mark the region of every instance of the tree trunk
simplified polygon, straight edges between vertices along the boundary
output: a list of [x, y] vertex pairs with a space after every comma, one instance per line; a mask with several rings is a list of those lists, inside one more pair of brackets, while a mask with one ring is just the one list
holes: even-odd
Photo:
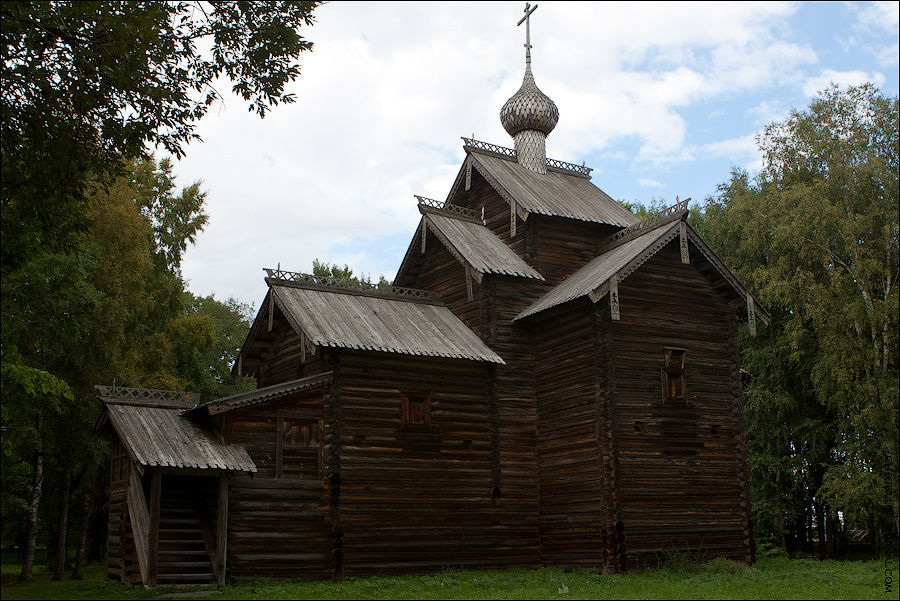
[[818, 555], [820, 560], [825, 558], [826, 552], [825, 543], [826, 543], [825, 520], [825, 512], [821, 503], [815, 503], [816, 530], [818, 537]]
[[19, 580], [24, 581], [30, 581], [33, 577], [33, 568], [38, 526], [38, 511], [42, 492], [43, 472], [43, 416], [38, 412], [35, 457], [35, 469], [27, 516], [27, 531], [24, 558]]
[[74, 567], [71, 575], [71, 579], [81, 580], [83, 576], [82, 573], [82, 568], [85, 564], [88, 550], [88, 534], [91, 524], [92, 510], [95, 486], [93, 479], [88, 476], [85, 481], [84, 492], [81, 508], [81, 514], [82, 518]]
[[65, 573], [67, 554], [67, 539], [69, 515], [69, 507], [71, 499], [71, 494], [72, 472], [70, 466], [65, 466], [62, 481], [62, 489], [60, 497], [59, 516], [59, 527], [54, 570], [52, 580], [57, 581], [64, 579]]

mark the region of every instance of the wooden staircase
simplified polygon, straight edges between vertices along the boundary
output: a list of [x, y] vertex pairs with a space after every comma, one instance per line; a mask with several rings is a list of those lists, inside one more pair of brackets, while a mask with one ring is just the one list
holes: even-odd
[[201, 584], [215, 581], [211, 556], [207, 546], [208, 530], [201, 521], [202, 517], [195, 504], [189, 496], [181, 495], [167, 498], [163, 495], [160, 508], [160, 526], [158, 544], [158, 560], [157, 581], [159, 585], [180, 584]]

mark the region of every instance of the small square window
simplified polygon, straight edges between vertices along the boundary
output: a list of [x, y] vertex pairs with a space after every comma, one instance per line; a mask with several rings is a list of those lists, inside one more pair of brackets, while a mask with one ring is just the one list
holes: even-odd
[[430, 394], [403, 393], [402, 398], [402, 424], [404, 429], [413, 430], [429, 430], [431, 427], [431, 403]]

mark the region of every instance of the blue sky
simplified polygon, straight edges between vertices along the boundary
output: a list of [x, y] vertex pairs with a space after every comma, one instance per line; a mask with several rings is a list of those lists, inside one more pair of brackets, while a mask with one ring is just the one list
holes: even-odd
[[[313, 258], [352, 266], [356, 272], [393, 277], [419, 220], [413, 193], [444, 199], [464, 156], [459, 136], [468, 136], [511, 147], [512, 142], [499, 123], [499, 107], [520, 85], [524, 67], [524, 30], [515, 26], [525, 3], [338, 3], [319, 7], [316, 25], [304, 32], [316, 48], [302, 57], [302, 75], [292, 86], [298, 103], [277, 107], [264, 121], [248, 114], [241, 101], [229, 96], [206, 116], [197, 129], [205, 142], [192, 144], [175, 169], [181, 185], [202, 179], [211, 222], [184, 258], [183, 270], [193, 292], [258, 304], [265, 294], [262, 267], [276, 266], [309, 272]], [[649, 3], [540, 2], [531, 25], [536, 84], [560, 107], [560, 121], [546, 143], [551, 157], [594, 167], [592, 182], [615, 198], [641, 202], [711, 196], [735, 166], [753, 171], [762, 164], [753, 138], [767, 123], [784, 119], [792, 108], [804, 109], [818, 90], [832, 81], [844, 86], [873, 80], [890, 97], [898, 94], [898, 3]]]

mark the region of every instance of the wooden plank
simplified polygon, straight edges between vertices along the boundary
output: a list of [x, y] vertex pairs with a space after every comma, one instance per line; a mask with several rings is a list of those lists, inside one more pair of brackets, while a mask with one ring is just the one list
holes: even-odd
[[132, 535], [137, 557], [141, 580], [145, 584], [149, 582], [149, 552], [148, 548], [150, 540], [149, 532], [150, 528], [150, 518], [142, 483], [137, 469], [132, 465], [127, 494], [127, 505], [132, 531]]
[[223, 472], [218, 479], [218, 489], [216, 519], [216, 548], [215, 567], [216, 583], [221, 586], [226, 582], [228, 525], [229, 491], [228, 481], [229, 477], [228, 474]]
[[147, 537], [147, 571], [145, 585], [152, 587], [156, 586], [158, 571], [159, 541], [160, 514], [161, 494], [161, 472], [158, 468], [151, 471], [151, 485], [150, 489], [149, 518]]
[[690, 262], [688, 242], [687, 226], [685, 222], [681, 221], [679, 225], [679, 243], [681, 255], [681, 262], [684, 264], [689, 264]]

